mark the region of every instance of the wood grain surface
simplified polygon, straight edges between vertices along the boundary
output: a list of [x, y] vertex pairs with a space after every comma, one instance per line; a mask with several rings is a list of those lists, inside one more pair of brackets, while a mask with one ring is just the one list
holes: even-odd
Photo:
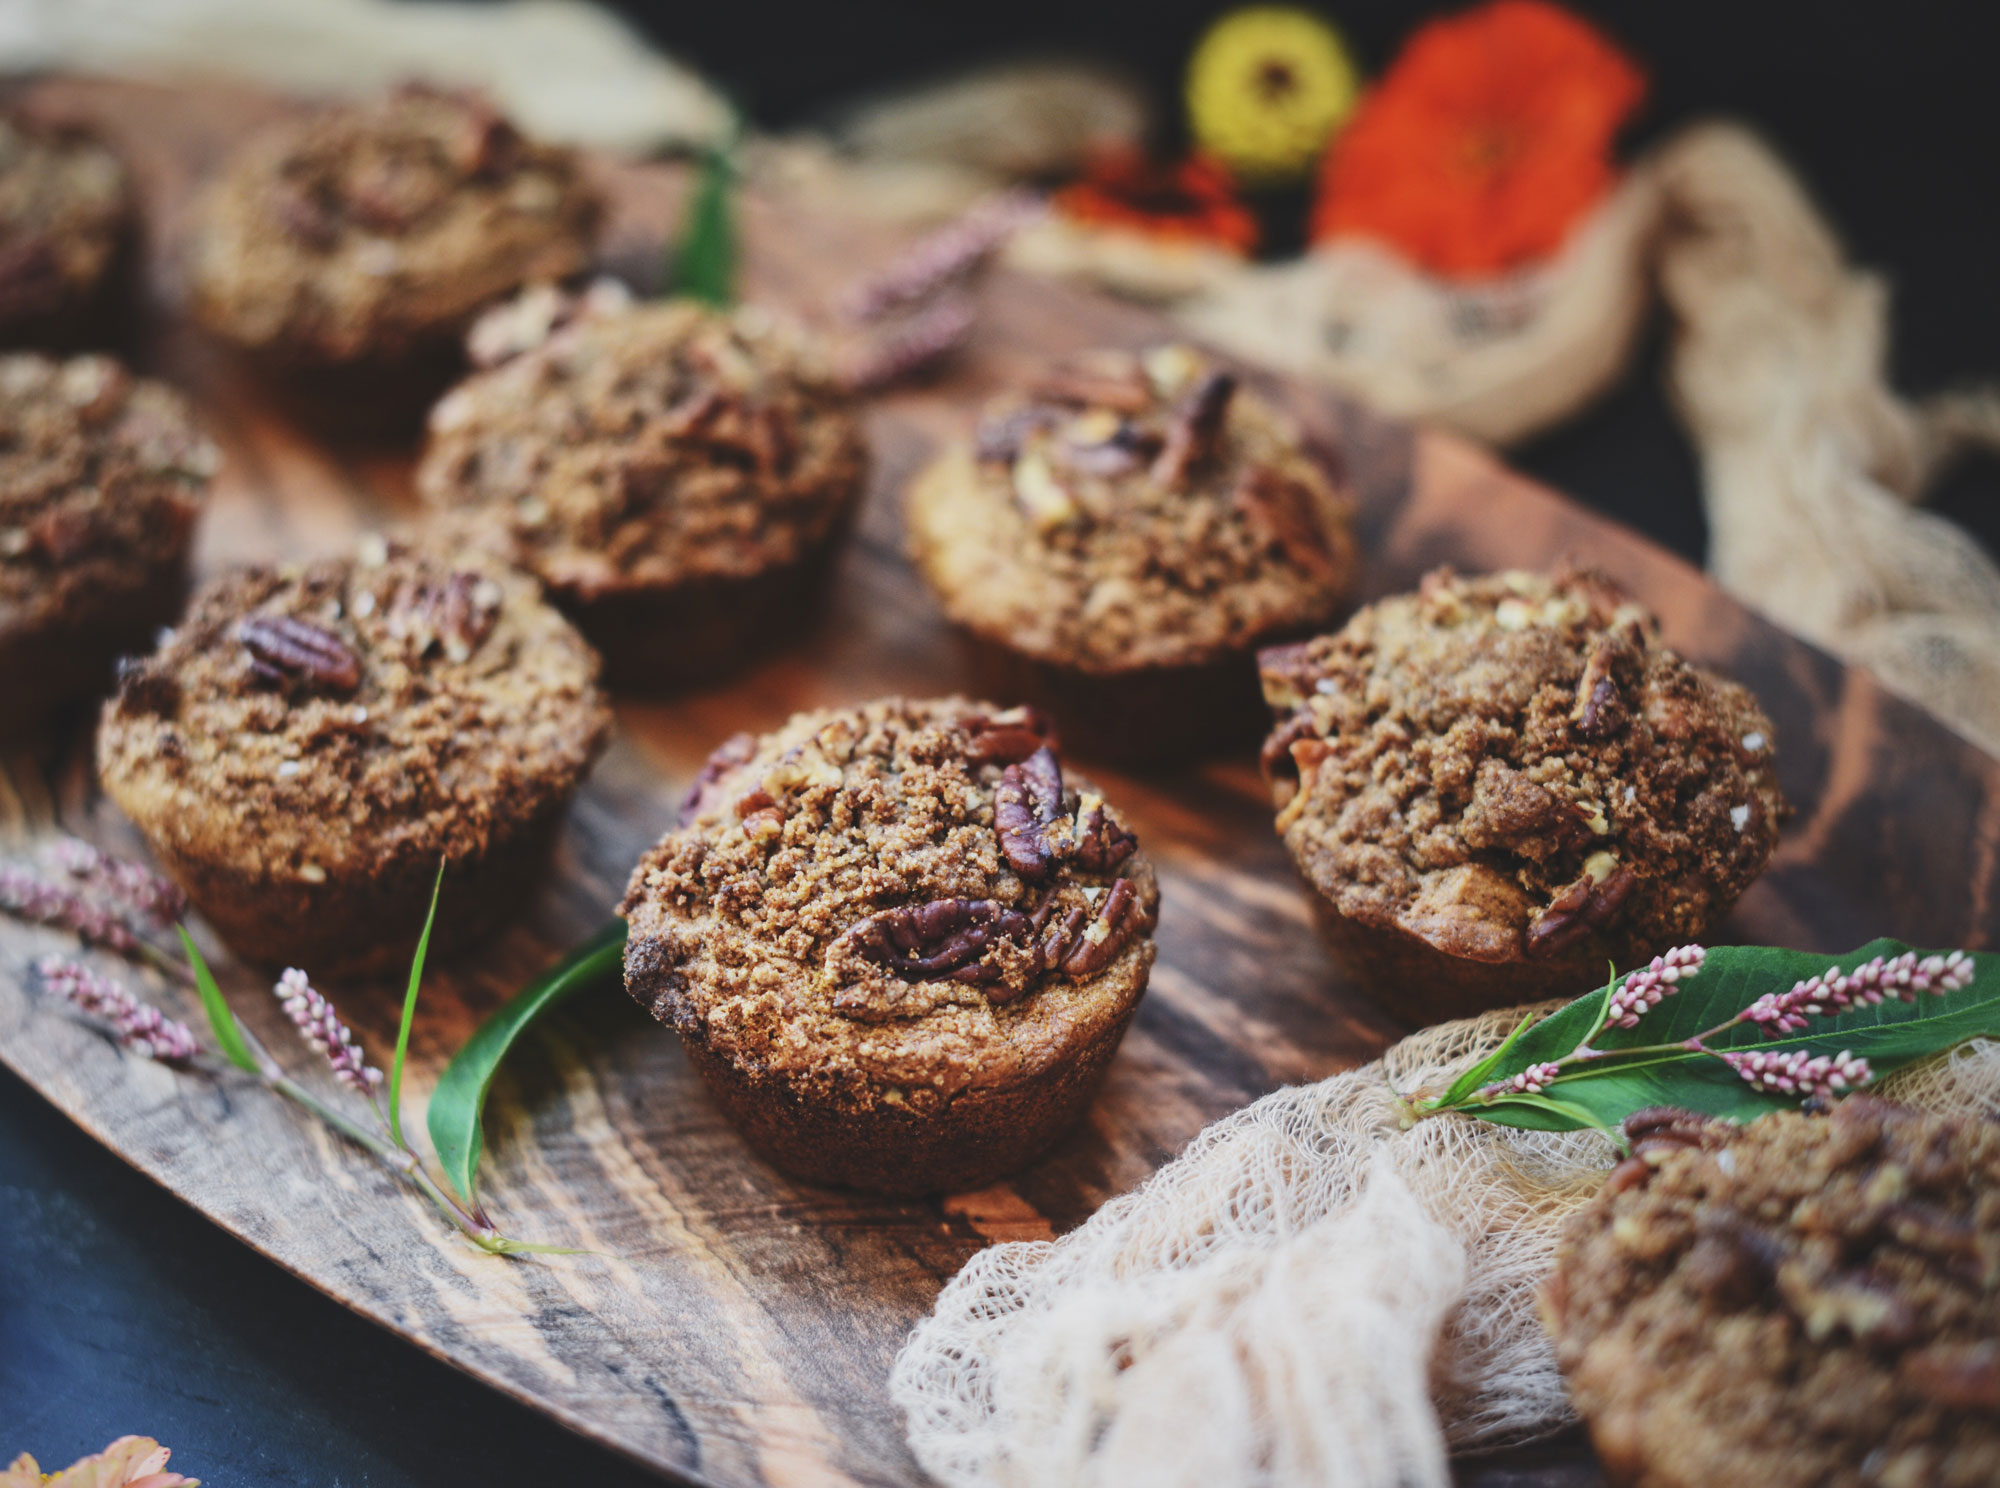
[[[706, 1099], [670, 1036], [618, 993], [575, 1002], [522, 1047], [494, 1087], [485, 1180], [489, 1208], [511, 1234], [598, 1252], [540, 1262], [494, 1260], [456, 1241], [427, 1207], [367, 1160], [240, 1076], [182, 1076], [132, 1058], [29, 986], [28, 965], [63, 939], [0, 922], [0, 1058], [96, 1138], [258, 1250], [361, 1313], [576, 1429], [687, 1480], [732, 1485], [921, 1482], [884, 1389], [891, 1356], [945, 1279], [985, 1243], [1061, 1233], [1170, 1157], [1205, 1123], [1282, 1084], [1321, 1077], [1375, 1055], [1399, 1030], [1346, 985], [1316, 944], [1251, 760], [1143, 779], [1096, 769], [1136, 825], [1162, 873], [1161, 954], [1147, 998], [1089, 1123], [1048, 1159], [1004, 1187], [927, 1202], [895, 1202], [797, 1187], [756, 1161]], [[1579, 557], [1606, 568], [1659, 611], [1674, 645], [1750, 683], [1778, 725], [1783, 786], [1800, 809], [1773, 864], [1717, 939], [1843, 949], [1882, 933], [1927, 945], [1992, 946], [1999, 928], [2000, 766], [1917, 711], [1733, 604], [1695, 571], [1446, 436], [1394, 426], [1304, 389], [1279, 390], [1340, 452], [1362, 505], [1368, 593], [1392, 592], [1443, 561], [1471, 570]], [[1093, 343], [1142, 344], [1163, 334], [1156, 318], [1068, 288], [1001, 275], [986, 283], [975, 345], [939, 382], [877, 401], [868, 423], [877, 457], [868, 502], [825, 615], [798, 645], [724, 687], [665, 704], [620, 706], [617, 740], [578, 802], [554, 875], [525, 919], [489, 947], [432, 975], [411, 1048], [416, 1097], [475, 1023], [534, 971], [605, 920], [632, 863], [670, 822], [674, 801], [708, 749], [734, 730], [772, 727], [795, 709], [962, 685], [942, 621], [902, 557], [896, 493], [938, 438], [968, 427], [979, 399], [1039, 357]], [[228, 455], [197, 552], [204, 573], [233, 560], [338, 551], [362, 528], [409, 515], [409, 451], [326, 441], [274, 400], [274, 392], [178, 321], [174, 247], [192, 187], [230, 144], [281, 104], [230, 90], [55, 81], [36, 85], [38, 100], [99, 122], [133, 159], [147, 197], [149, 311], [130, 348], [138, 363], [191, 391]], [[748, 290], [813, 316], [887, 248], [878, 231], [789, 200], [747, 203]], [[17, 836], [65, 828], [130, 851], [134, 836], [95, 791], [79, 736], [0, 776], [0, 829]], [[604, 166], [615, 200], [606, 262], [649, 286], [682, 180], [669, 166]], [[370, 1048], [385, 1052], [395, 1029], [391, 988], [333, 989]], [[224, 987], [270, 1045], [295, 1050], [267, 988], [225, 964]], [[1590, 1481], [1576, 1451], [1557, 1469], [1530, 1467], [1508, 1481]], [[193, 1001], [158, 987], [159, 999], [193, 1020]], [[298, 1050], [293, 1072], [319, 1081], [312, 1057]]]

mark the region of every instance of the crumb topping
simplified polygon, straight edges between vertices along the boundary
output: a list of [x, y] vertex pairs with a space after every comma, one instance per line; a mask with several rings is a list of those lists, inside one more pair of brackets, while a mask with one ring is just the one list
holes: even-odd
[[118, 250], [130, 213], [129, 187], [123, 165], [111, 150], [86, 131], [46, 124], [17, 113], [0, 113], [0, 321], [53, 313], [94, 290]]
[[478, 308], [534, 278], [559, 278], [583, 269], [601, 206], [570, 151], [530, 142], [478, 97], [409, 85], [376, 102], [324, 109], [281, 124], [246, 145], [204, 202], [190, 262], [197, 304], [208, 324], [246, 345], [311, 353], [330, 360], [398, 352], [438, 334], [455, 334]]
[[98, 762], [106, 789], [133, 818], [169, 836], [190, 855], [226, 859], [271, 878], [318, 881], [330, 872], [395, 862], [476, 856], [498, 831], [567, 797], [604, 743], [611, 719], [595, 687], [597, 659], [583, 639], [520, 576], [473, 558], [439, 559], [374, 539], [359, 559], [237, 570], [209, 584], [156, 654], [127, 666], [99, 727]]
[[1164, 346], [1142, 356], [1105, 351], [1051, 371], [1026, 393], [989, 408], [973, 447], [953, 450], [920, 479], [909, 500], [912, 551], [954, 620], [1035, 656], [1092, 669], [1191, 664], [1330, 620], [1350, 582], [1355, 562], [1348, 503], [1287, 421], [1227, 373], [1184, 346]]
[[1773, 727], [1744, 687], [1691, 666], [1660, 643], [1655, 619], [1603, 577], [1574, 569], [1552, 577], [1518, 572], [1468, 580], [1439, 569], [1418, 590], [1362, 609], [1341, 632], [1262, 654], [1263, 689], [1279, 720], [1263, 757], [1280, 808], [1277, 827], [1307, 878], [1343, 914], [1374, 927], [1400, 929], [1450, 954], [1483, 962], [1563, 954], [1583, 945], [1656, 948], [1697, 939], [1763, 868], [1787, 809], [1776, 783]]
[[1740, 1481], [1790, 1488], [1968, 1488], [2000, 1481], [2000, 1124], [1924, 1114], [1865, 1095], [1842, 1100], [1827, 1117], [1776, 1113], [1712, 1140], [1659, 1152], [1639, 1181], [1611, 1185], [1569, 1227], [1544, 1304], [1560, 1359], [1601, 1454], [1620, 1479], [1662, 1488]]
[[[744, 576], [802, 557], [829, 534], [858, 496], [864, 469], [863, 445], [849, 399], [804, 341], [752, 306], [727, 314], [684, 301], [580, 312], [534, 347], [461, 384], [431, 414], [431, 443], [418, 473], [419, 494], [436, 509], [471, 509], [496, 520], [518, 560], [561, 593], [587, 599], [623, 589], [670, 585], [698, 576]], [[512, 332], [519, 315], [493, 325]]]
[[62, 362], [31, 353], [0, 357], [0, 631], [31, 627], [101, 608], [109, 598], [145, 586], [160, 569], [180, 563], [220, 455], [199, 430], [184, 399], [163, 384], [134, 378], [113, 358], [87, 355]]
[[681, 825], [638, 865], [622, 910], [632, 926], [628, 970], [635, 992], [650, 988], [654, 1013], [753, 1068], [804, 1078], [862, 1077], [873, 1097], [925, 1108], [972, 1084], [1003, 1083], [1041, 1070], [1125, 1015], [1145, 984], [1158, 894], [1154, 873], [1117, 813], [1087, 781], [1063, 781], [1042, 720], [1025, 709], [1005, 714], [965, 700], [897, 701], [801, 715], [761, 740], [739, 735], [716, 752], [690, 795]]

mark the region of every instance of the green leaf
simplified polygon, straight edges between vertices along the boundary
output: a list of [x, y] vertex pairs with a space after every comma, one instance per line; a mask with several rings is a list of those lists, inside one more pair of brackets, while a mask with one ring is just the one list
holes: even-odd
[[226, 1058], [237, 1067], [252, 1074], [262, 1074], [259, 1063], [251, 1051], [232, 1011], [224, 999], [218, 985], [185, 926], [176, 925], [178, 933], [193, 970], [198, 991], [217, 1043]]
[[1590, 1107], [1545, 1095], [1522, 1094], [1507, 1096], [1485, 1105], [1469, 1108], [1470, 1112], [1498, 1124], [1533, 1130], [1564, 1131], [1583, 1129], [1603, 1129], [1613, 1131]]
[[[1878, 956], [1893, 957], [1911, 949], [1898, 941], [1878, 940], [1842, 956], [1760, 947], [1710, 948], [1702, 968], [1630, 1029], [1604, 1028], [1594, 1036], [1599, 1058], [1568, 1067], [1544, 1095], [1572, 1108], [1578, 1124], [1616, 1128], [1630, 1113], [1651, 1105], [1672, 1105], [1742, 1122], [1801, 1103], [1797, 1098], [1757, 1091], [1718, 1058], [1680, 1045], [1732, 1018], [1765, 993], [1780, 993], [1831, 967], [1846, 972]], [[1708, 1041], [1709, 1049], [1735, 1051], [1754, 1048], [1828, 1055], [1844, 1052], [1867, 1059], [1876, 1078], [1978, 1036], [2000, 1037], [2000, 955], [1977, 954], [1973, 982], [1954, 993], [1920, 994], [1914, 1004], [1893, 999], [1812, 1021], [1809, 1029], [1772, 1039], [1753, 1024], [1741, 1024]], [[1544, 1107], [1519, 1108], [1517, 1095], [1481, 1106], [1467, 1101], [1476, 1089], [1571, 1055], [1595, 1026], [1609, 989], [1580, 997], [1514, 1038], [1498, 1057], [1481, 1063], [1479, 1082], [1454, 1095], [1457, 1109], [1510, 1124], [1550, 1129], [1554, 1115]]]
[[719, 308], [727, 308], [735, 302], [737, 245], [732, 198], [735, 173], [734, 156], [735, 130], [727, 142], [706, 151], [689, 201], [681, 233], [673, 249], [668, 280], [673, 292]]
[[616, 976], [621, 968], [627, 926], [616, 919], [547, 970], [492, 1015], [461, 1047], [436, 1084], [428, 1110], [428, 1127], [441, 1169], [468, 1204], [475, 1201], [476, 1172], [483, 1145], [481, 1118], [492, 1077], [519, 1036], [546, 1011], [575, 990]]
[[434, 924], [446, 861], [441, 858], [427, 915], [412, 962], [393, 1057], [388, 1090], [387, 1113], [391, 1137], [399, 1147], [405, 1145], [400, 1124], [400, 1094], [408, 1044], [418, 1000], [429, 941]]

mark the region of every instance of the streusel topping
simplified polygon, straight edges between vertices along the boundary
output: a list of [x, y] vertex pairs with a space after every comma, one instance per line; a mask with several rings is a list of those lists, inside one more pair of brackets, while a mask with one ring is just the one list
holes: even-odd
[[954, 449], [920, 479], [910, 501], [911, 548], [952, 619], [1027, 654], [1092, 670], [1188, 664], [1331, 620], [1351, 580], [1355, 558], [1347, 501], [1286, 419], [1227, 372], [1185, 347], [1166, 345], [1142, 356], [1105, 351], [1051, 371], [1024, 396], [1004, 399], [988, 411], [973, 447]]
[[1602, 576], [1571, 570], [1552, 577], [1519, 572], [1469, 579], [1439, 569], [1417, 591], [1363, 608], [1340, 632], [1262, 654], [1265, 693], [1279, 720], [1264, 756], [1281, 808], [1276, 824], [1302, 871], [1341, 913], [1371, 926], [1401, 929], [1452, 954], [1484, 961], [1562, 953], [1591, 934], [1662, 946], [1693, 938], [1753, 879], [1773, 850], [1786, 808], [1776, 782], [1773, 726], [1744, 688], [1692, 666], [1661, 644], [1655, 619]]
[[629, 588], [668, 585], [703, 576], [744, 576], [799, 558], [819, 544], [850, 509], [860, 490], [866, 458], [850, 400], [807, 341], [751, 306], [728, 314], [682, 300], [583, 314], [553, 330], [542, 343], [465, 382], [442, 400], [430, 416], [431, 442], [418, 474], [419, 493], [434, 508], [483, 514], [499, 525], [512, 556], [562, 594], [587, 599]]
[[962, 699], [895, 701], [799, 716], [762, 740], [740, 735], [716, 752], [688, 800], [683, 824], [638, 865], [622, 910], [631, 924], [632, 962], [669, 985], [654, 1013], [753, 1068], [818, 1076], [852, 1070], [896, 1089], [920, 1107], [974, 1083], [1006, 1083], [1041, 1069], [1093, 1030], [1121, 1019], [1143, 987], [1158, 896], [1153, 870], [1120, 817], [1086, 781], [1064, 780], [1042, 720], [1023, 709], [1007, 714]]
[[473, 857], [504, 829], [567, 796], [606, 740], [611, 718], [596, 688], [597, 656], [520, 575], [470, 556], [444, 559], [371, 539], [359, 559], [236, 570], [209, 584], [156, 654], [127, 666], [99, 729], [98, 764], [107, 789], [135, 819], [165, 824], [191, 855], [227, 858], [276, 878], [301, 878], [391, 862]]

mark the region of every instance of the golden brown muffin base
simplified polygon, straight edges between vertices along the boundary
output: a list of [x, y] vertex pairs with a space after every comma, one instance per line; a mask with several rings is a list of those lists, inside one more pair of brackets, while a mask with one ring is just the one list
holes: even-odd
[[1374, 926], [1342, 914], [1301, 875], [1315, 927], [1330, 954], [1369, 999], [1403, 1024], [1414, 1028], [1469, 1017], [1497, 1008], [1558, 998], [1573, 998], [1605, 984], [1614, 958], [1620, 971], [1641, 964], [1668, 947], [1637, 947], [1613, 956], [1599, 942], [1589, 941], [1557, 958], [1535, 960], [1512, 958], [1497, 962], [1482, 962], [1449, 954], [1398, 928]]
[[745, 576], [705, 576], [670, 586], [626, 589], [585, 598], [552, 590], [548, 597], [570, 617], [603, 657], [605, 685], [614, 691], [645, 697], [665, 696], [721, 680], [799, 632], [823, 603], [847, 523], [843, 521], [818, 548], [798, 561]]
[[1249, 750], [1262, 730], [1265, 712], [1258, 686], [1253, 647], [1198, 664], [1098, 673], [1029, 656], [962, 626], [953, 629], [978, 693], [1013, 703], [1030, 703], [1055, 716], [1066, 752], [1124, 767], [1163, 768], [1234, 750]]
[[[1000, 1087], [970, 1087], [928, 1115], [836, 1089], [821, 1089], [777, 1075], [764, 1076], [711, 1049], [697, 1025], [681, 1028], [683, 1047], [718, 1105], [755, 1150], [776, 1168], [801, 1182], [897, 1195], [961, 1192], [985, 1187], [1035, 1162], [1085, 1115], [1099, 1089], [1138, 1004], [1136, 996], [1125, 1012], [1096, 1038], [1030, 1079]], [[635, 994], [647, 991], [644, 978], [633, 981]]]
[[[330, 876], [323, 884], [248, 875], [226, 864], [189, 856], [161, 834], [149, 840], [164, 869], [240, 960], [271, 970], [300, 965], [317, 976], [344, 977], [397, 974], [409, 963], [422, 930], [438, 871], [438, 862], [414, 860], [377, 865], [367, 877]], [[470, 948], [513, 918], [547, 870], [570, 798], [566, 796], [503, 834], [496, 834], [478, 856], [454, 860], [445, 875], [426, 957], [445, 957]]]

